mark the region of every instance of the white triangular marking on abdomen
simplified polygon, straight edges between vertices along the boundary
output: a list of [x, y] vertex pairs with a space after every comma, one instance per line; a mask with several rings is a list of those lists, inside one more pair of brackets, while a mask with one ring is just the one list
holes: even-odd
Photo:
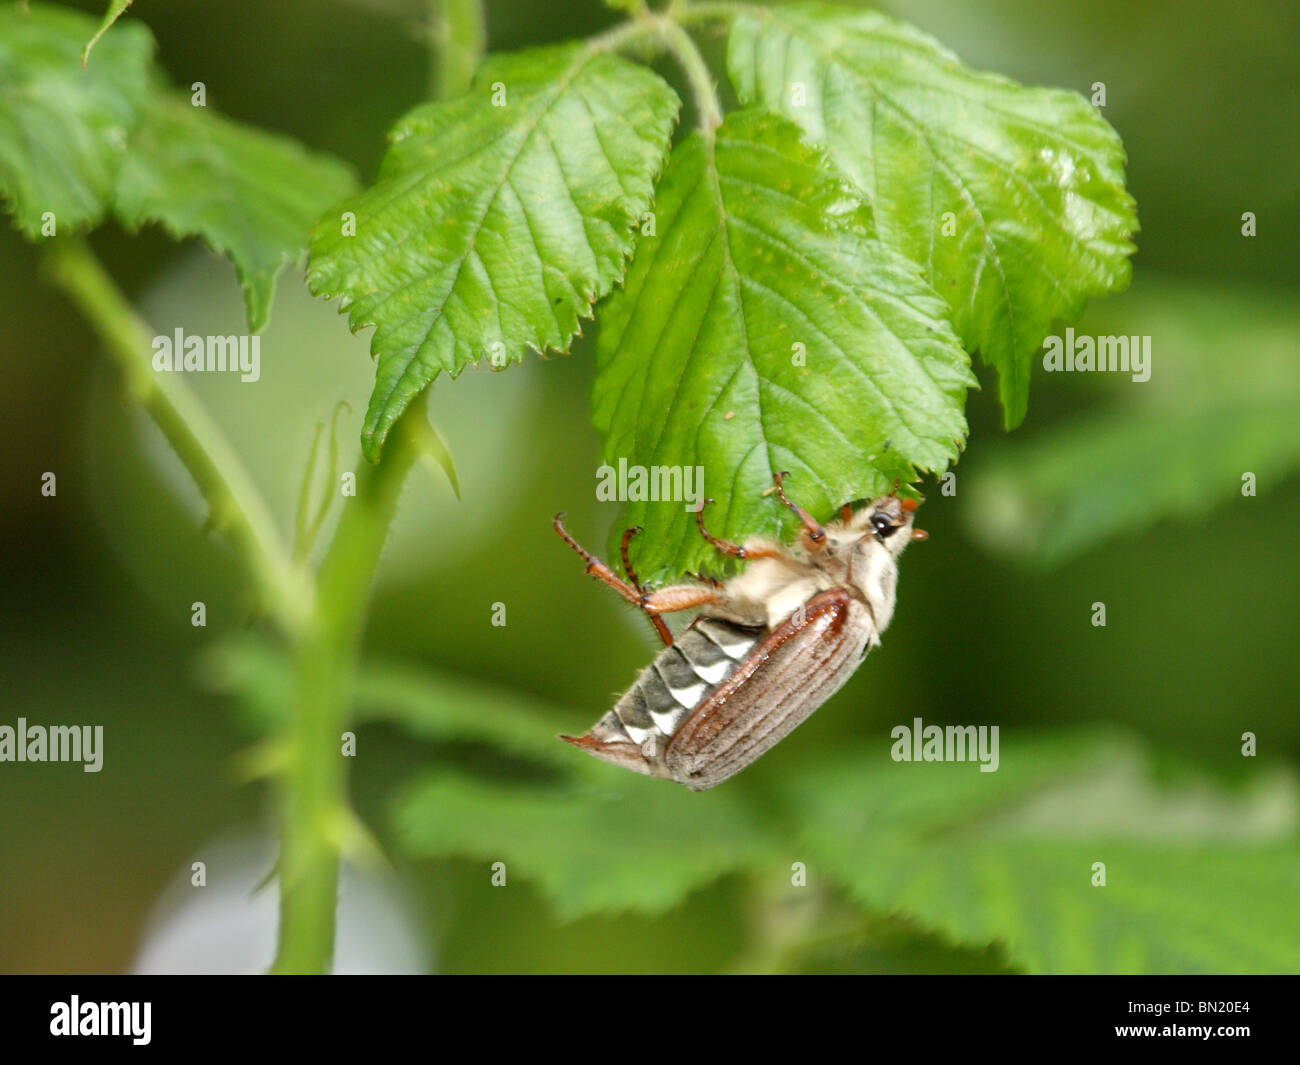
[[685, 688], [667, 688], [675, 700], [687, 709], [692, 709], [701, 701], [709, 689], [709, 685], [703, 682]]
[[731, 672], [732, 664], [729, 660], [723, 659], [711, 665], [704, 666], [696, 664], [692, 664], [695, 673], [710, 686], [720, 683]]
[[671, 736], [675, 731], [682, 717], [682, 711], [659, 712], [651, 711], [651, 717], [662, 733], [667, 736]]
[[709, 638], [714, 640], [731, 659], [739, 660], [743, 659], [755, 641], [743, 637], [736, 641], [730, 641], [723, 637], [710, 633]]

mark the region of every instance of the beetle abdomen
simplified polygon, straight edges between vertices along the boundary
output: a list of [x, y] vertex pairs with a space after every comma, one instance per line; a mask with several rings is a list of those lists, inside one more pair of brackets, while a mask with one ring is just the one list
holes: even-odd
[[666, 647], [642, 673], [612, 711], [631, 740], [639, 745], [658, 736], [669, 739], [689, 713], [732, 673], [762, 636], [762, 629], [748, 629], [717, 618], [701, 618], [683, 633], [672, 646]]
[[584, 737], [563, 737], [601, 759], [647, 775], [669, 776], [662, 755], [669, 741], [689, 713], [730, 677], [766, 632], [761, 628], [748, 628], [723, 619], [700, 617], [670, 646], [664, 649], [617, 703]]

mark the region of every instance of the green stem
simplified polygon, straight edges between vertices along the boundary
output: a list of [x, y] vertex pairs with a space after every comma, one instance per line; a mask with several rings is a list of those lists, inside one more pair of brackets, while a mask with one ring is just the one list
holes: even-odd
[[193, 478], [209, 509], [209, 524], [227, 537], [255, 585], [260, 604], [290, 637], [302, 628], [312, 608], [312, 589], [306, 573], [294, 563], [264, 500], [221, 431], [178, 374], [155, 372], [150, 361], [154, 333], [137, 314], [87, 245], [78, 238], [50, 243], [43, 262], [44, 274], [70, 297], [99, 334], [123, 376], [129, 394], [144, 407]]
[[295, 649], [295, 706], [288, 726], [280, 867], [281, 920], [279, 951], [272, 971], [283, 973], [317, 973], [329, 971], [333, 952], [341, 843], [347, 819], [346, 766], [342, 748], [368, 601], [380, 554], [389, 531], [403, 483], [420, 451], [409, 425], [424, 414], [416, 406], [398, 422], [378, 467], [361, 460], [356, 471], [356, 496], [347, 500], [318, 576], [317, 612]]
[[829, 893], [814, 887], [794, 888], [773, 885], [769, 878], [754, 881], [746, 895], [745, 915], [750, 934], [748, 943], [728, 967], [728, 973], [751, 975], [787, 974], [797, 972], [807, 959], [823, 951], [848, 942], [870, 941], [878, 937], [880, 928], [887, 922], [872, 914], [864, 915], [855, 909], [837, 903]]
[[588, 40], [588, 48], [594, 51], [614, 51], [648, 45], [656, 46], [670, 53], [686, 74], [702, 129], [709, 135], [722, 123], [722, 111], [713, 76], [701, 54], [689, 35], [673, 18], [651, 12], [640, 15]]
[[675, 20], [664, 18], [659, 20], [661, 39], [687, 76], [699, 116], [700, 127], [708, 136], [722, 123], [722, 110], [711, 71], [689, 34]]
[[[369, 597], [380, 554], [389, 532], [403, 483], [421, 449], [424, 412], [414, 405], [397, 423], [377, 467], [361, 461], [356, 471], [356, 497], [348, 499], [318, 573], [316, 609], [311, 623], [295, 647], [295, 701], [286, 739], [280, 866], [280, 934], [274, 973], [321, 973], [329, 971], [333, 959], [341, 850], [349, 819], [346, 764], [342, 750]], [[438, 52], [436, 90], [440, 96], [464, 92], [483, 52], [483, 21], [478, 0], [442, 0], [436, 8], [432, 38]]]
[[431, 45], [430, 90], [434, 99], [444, 99], [463, 93], [469, 88], [474, 72], [482, 58], [486, 44], [486, 27], [481, 0], [430, 0], [430, 37]]
[[667, 13], [672, 18], [683, 25], [706, 21], [729, 21], [742, 14], [764, 15], [768, 12], [760, 5], [724, 0], [717, 2], [696, 3], [678, 2], [674, 0]]

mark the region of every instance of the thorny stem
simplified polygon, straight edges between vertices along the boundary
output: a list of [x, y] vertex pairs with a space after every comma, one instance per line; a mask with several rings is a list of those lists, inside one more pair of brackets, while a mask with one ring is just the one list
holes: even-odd
[[[360, 459], [356, 472], [356, 497], [348, 500], [318, 573], [318, 606], [312, 625], [295, 649], [295, 707], [288, 734], [287, 766], [283, 780], [282, 840], [279, 871], [281, 907], [279, 946], [272, 973], [317, 973], [330, 971], [334, 949], [341, 849], [348, 819], [346, 763], [341, 750], [373, 579], [405, 479], [420, 452], [420, 407], [412, 406], [397, 423], [377, 467]], [[438, 98], [466, 92], [485, 47], [484, 20], [480, 0], [431, 0], [432, 90]]]
[[[153, 334], [83, 241], [67, 239], [51, 245], [44, 261], [48, 277], [71, 297], [102, 338], [125, 378], [128, 393], [146, 409], [195, 481], [210, 509], [210, 523], [228, 537], [267, 610], [292, 646], [294, 665], [294, 704], [283, 742], [282, 831], [279, 877], [281, 904], [279, 943], [273, 973], [320, 973], [330, 971], [334, 946], [341, 848], [348, 823], [345, 761], [340, 750], [371, 585], [406, 476], [420, 451], [417, 419], [424, 416], [414, 407], [396, 426], [382, 462], [377, 467], [361, 461], [356, 472], [356, 496], [348, 500], [314, 582], [304, 567], [296, 563], [268, 508], [228, 441], [187, 387], [176, 376], [154, 373], [148, 359]], [[435, 83], [440, 94], [464, 91], [483, 51], [482, 16], [478, 0], [442, 0], [433, 39], [442, 55]]]
[[257, 589], [260, 607], [268, 612], [288, 637], [301, 630], [312, 610], [313, 595], [307, 573], [295, 566], [268, 507], [228, 441], [179, 375], [154, 372], [148, 359], [154, 333], [135, 311], [90, 249], [81, 239], [62, 239], [50, 244], [43, 260], [45, 275], [68, 295], [99, 334], [123, 376], [128, 394], [144, 407], [193, 478], [209, 509], [208, 525], [227, 537]]
[[[295, 649], [295, 707], [288, 734], [287, 768], [284, 776], [280, 873], [281, 916], [279, 947], [273, 973], [316, 973], [329, 971], [333, 958], [341, 851], [348, 816], [346, 766], [341, 749], [372, 583], [406, 477], [419, 454], [421, 408], [414, 406], [398, 422], [377, 467], [360, 459], [356, 472], [356, 497], [348, 500], [318, 574], [318, 606], [312, 625]], [[436, 57], [434, 83], [437, 96], [450, 96], [466, 91], [485, 47], [483, 14], [478, 0], [431, 0], [432, 41]]]
[[356, 496], [347, 502], [313, 585], [304, 569], [294, 564], [269, 512], [232, 448], [190, 391], [173, 375], [154, 373], [148, 361], [152, 334], [85, 244], [76, 240], [52, 245], [45, 262], [48, 277], [70, 295], [103, 339], [125, 377], [128, 391], [149, 413], [190, 473], [254, 582], [294, 651], [295, 699], [283, 744], [285, 756], [280, 874], [281, 913], [279, 950], [273, 972], [328, 972], [333, 953], [340, 849], [348, 819], [344, 762], [339, 746], [348, 715], [353, 676], [370, 588], [403, 482], [419, 450], [410, 424], [423, 415], [415, 407], [398, 423], [383, 462], [377, 468], [361, 460], [356, 475]]
[[342, 836], [348, 819], [346, 763], [341, 750], [371, 586], [403, 485], [419, 451], [411, 425], [424, 414], [414, 406], [397, 422], [381, 462], [376, 467], [361, 459], [356, 470], [356, 497], [348, 499], [318, 573], [318, 608], [294, 653], [295, 706], [288, 726], [286, 767], [282, 783], [282, 835], [279, 873], [281, 908], [279, 948], [273, 973], [317, 973], [329, 971], [333, 953]]

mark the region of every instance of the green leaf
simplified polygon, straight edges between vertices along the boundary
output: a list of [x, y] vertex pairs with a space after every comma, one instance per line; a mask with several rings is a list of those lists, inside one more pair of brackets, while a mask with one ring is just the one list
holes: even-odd
[[[882, 905], [886, 899], [908, 898], [905, 911], [963, 944], [998, 942], [1019, 967], [1031, 973], [1142, 974], [1300, 972], [1300, 940], [1296, 935], [1295, 900], [1300, 894], [1300, 849], [1293, 845], [1256, 848], [1161, 847], [1124, 842], [1032, 840], [943, 848], [881, 848], [870, 855], [877, 869], [864, 875], [853, 894], [867, 905]], [[1092, 863], [1105, 862], [1107, 885], [1092, 886]]]
[[[1068, 91], [1024, 88], [1003, 77], [972, 71], [931, 38], [882, 14], [807, 4], [746, 13], [734, 21], [728, 47], [728, 68], [740, 99], [786, 113], [829, 150], [833, 162], [872, 200], [881, 237], [923, 266], [932, 284], [949, 302], [958, 334], [998, 372], [1000, 398], [1008, 428], [1024, 420], [1033, 356], [1054, 319], [1075, 319], [1086, 298], [1121, 289], [1128, 283], [1137, 219], [1134, 205], [1124, 186], [1124, 152], [1118, 135], [1082, 97]], [[950, 211], [956, 228], [945, 236], [944, 219]]]
[[355, 214], [355, 236], [347, 235], [336, 212], [322, 219], [313, 233], [309, 282], [316, 295], [339, 298], [354, 330], [375, 324], [372, 352], [378, 359], [376, 384], [363, 430], [363, 449], [373, 462], [401, 411], [441, 372], [456, 373], [484, 357], [497, 366], [522, 360], [523, 349], [565, 351], [594, 305], [622, 276], [665, 155], [679, 102], [667, 84], [646, 68], [584, 46], [567, 45], [500, 57], [482, 66], [467, 96], [417, 107], [396, 125], [377, 183], [339, 209]]
[[[912, 263], [870, 234], [870, 217], [856, 192], [827, 170], [823, 154], [800, 143], [797, 126], [759, 111], [730, 115], [712, 140], [697, 131], [676, 148], [656, 196], [656, 236], [643, 240], [625, 286], [603, 311], [593, 405], [607, 463], [703, 468], [704, 491], [723, 505], [707, 514], [714, 532], [737, 539], [790, 527], [789, 514], [765, 493], [775, 471], [791, 471], [790, 493], [806, 508], [825, 517], [840, 504], [886, 491], [896, 478], [913, 481], [916, 469], [941, 470], [956, 457], [965, 434], [964, 397], [972, 381], [966, 355], [946, 319], [947, 309]], [[684, 506], [631, 503], [626, 522], [646, 528], [633, 545], [641, 577], [653, 581], [717, 563]]]
[[591, 914], [631, 911], [656, 914], [678, 905], [688, 893], [727, 873], [753, 865], [769, 852], [768, 838], [731, 792], [690, 793], [685, 789], [603, 765], [605, 787], [535, 787], [492, 784], [454, 773], [439, 774], [424, 781], [402, 798], [396, 816], [397, 830], [404, 849], [417, 856], [461, 855], [487, 862], [505, 861], [508, 874], [534, 882], [564, 920]]
[[82, 49], [81, 58], [83, 67], [87, 65], [89, 55], [92, 49], [105, 32], [116, 22], [131, 4], [134, 0], [112, 0], [98, 28]]
[[[1052, 567], [1116, 535], [1147, 529], [1163, 518], [1195, 518], [1231, 501], [1250, 506], [1251, 500], [1242, 498], [1243, 472], [1254, 473], [1262, 493], [1300, 466], [1300, 396], [1280, 394], [1249, 399], [1231, 397], [1197, 409], [1149, 414], [1129, 409], [1085, 416], [1037, 437], [1025, 447], [1001, 448], [971, 478], [966, 523], [972, 535], [991, 552], [1020, 557], [1035, 565]], [[1081, 456], [1086, 456], [1087, 477], [1080, 476]]]
[[573, 758], [574, 750], [558, 738], [562, 728], [574, 719], [557, 708], [511, 688], [444, 673], [433, 673], [389, 663], [367, 663], [361, 668], [356, 691], [357, 714], [360, 721], [390, 721], [423, 739], [471, 741], [490, 744], [498, 749], [559, 770], [587, 767]]
[[151, 94], [118, 179], [115, 209], [124, 224], [135, 229], [148, 222], [160, 222], [174, 237], [198, 236], [233, 261], [243, 290], [249, 326], [255, 333], [265, 326], [278, 272], [305, 248], [310, 227], [326, 207], [348, 193], [356, 183], [348, 168], [329, 156], [309, 152], [292, 140], [231, 121], [203, 107], [193, 107], [185, 97], [159, 89]]
[[[969, 530], [990, 551], [1019, 557], [1037, 566], [1055, 565], [1107, 539], [1147, 528], [1164, 518], [1196, 518], [1221, 505], [1254, 506], [1242, 493], [1244, 473], [1252, 473], [1261, 496], [1300, 468], [1300, 378], [1295, 371], [1296, 350], [1300, 349], [1300, 318], [1290, 297], [1248, 297], [1198, 285], [1165, 283], [1136, 289], [1108, 314], [1088, 315], [1088, 335], [1127, 335], [1130, 344], [1147, 336], [1151, 345], [1149, 382], [1135, 382], [1124, 374], [1100, 374], [1114, 401], [1049, 427], [1045, 432], [992, 447], [969, 473], [966, 517]], [[1086, 476], [1081, 471], [1080, 456], [1086, 456]]]
[[52, 213], [60, 236], [99, 220], [110, 202], [116, 176], [145, 94], [154, 45], [144, 25], [128, 24], [103, 42], [93, 69], [82, 69], [79, 50], [94, 28], [90, 19], [67, 10], [38, 5], [27, 14], [8, 3], [0, 7], [0, 194], [9, 201], [18, 226], [32, 238], [41, 235], [43, 214]]
[[[573, 720], [554, 707], [508, 687], [382, 661], [365, 661], [359, 668], [353, 697], [357, 722], [392, 722], [420, 739], [470, 741], [489, 744], [498, 749], [556, 769], [595, 766], [590, 759], [577, 759], [573, 750], [557, 738], [562, 727]], [[210, 688], [239, 698], [247, 722], [261, 732], [273, 732], [286, 724], [293, 697], [292, 664], [286, 652], [257, 637], [226, 638], [205, 652], [200, 663], [202, 677]]]
[[[1294, 919], [1294, 899], [1300, 887], [1300, 849], [1296, 846], [1297, 789], [1293, 774], [1279, 771], [1252, 777], [1250, 786], [1232, 793], [1186, 774], [1157, 787], [1135, 747], [1117, 739], [1084, 734], [1002, 744], [999, 770], [986, 774], [970, 763], [895, 763], [885, 757], [885, 743], [787, 774], [780, 783], [813, 875], [820, 871], [846, 886], [856, 902], [877, 913], [901, 914], [966, 947], [998, 943], [1017, 967], [1034, 972], [1213, 972], [1294, 971], [1300, 967], [1300, 933]], [[1105, 862], [1106, 886], [1093, 887], [1094, 862]]]

